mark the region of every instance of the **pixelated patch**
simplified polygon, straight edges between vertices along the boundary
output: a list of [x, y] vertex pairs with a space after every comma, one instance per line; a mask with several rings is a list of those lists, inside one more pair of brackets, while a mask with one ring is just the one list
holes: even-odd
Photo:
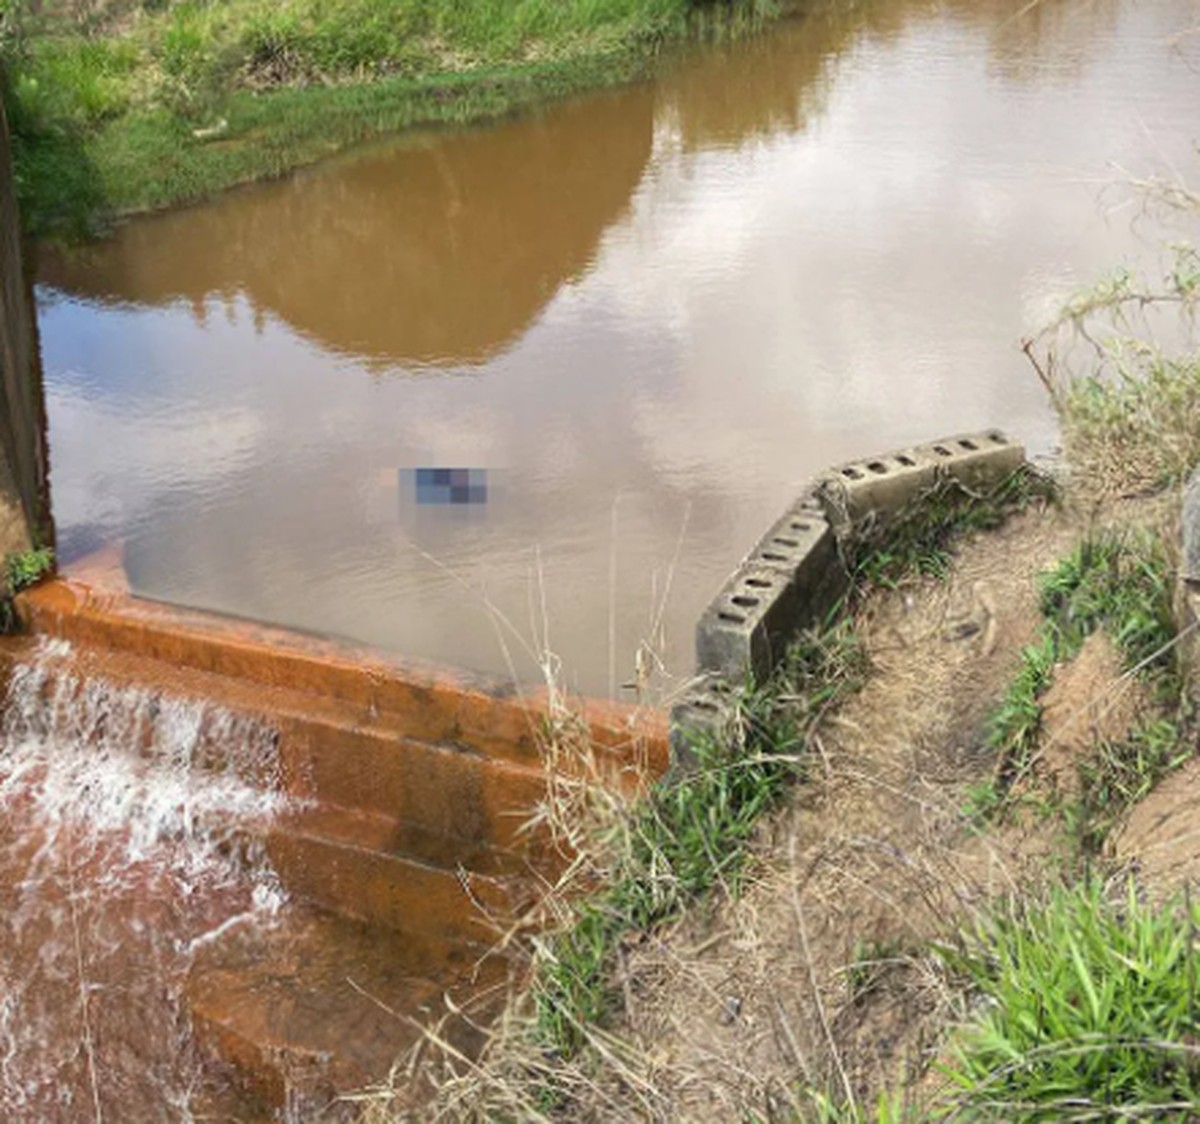
[[412, 470], [412, 481], [416, 504], [421, 505], [481, 505], [488, 503], [488, 470], [478, 468], [422, 467]]

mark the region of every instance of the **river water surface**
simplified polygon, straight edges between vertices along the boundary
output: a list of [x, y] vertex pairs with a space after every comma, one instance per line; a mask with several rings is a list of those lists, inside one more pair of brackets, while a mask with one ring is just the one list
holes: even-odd
[[[1200, 133], [1200, 7], [1195, 0], [869, 0], [788, 22], [753, 41], [695, 53], [648, 82], [478, 129], [414, 134], [341, 157], [278, 183], [235, 191], [209, 205], [128, 223], [110, 240], [70, 257], [43, 253], [38, 291], [47, 392], [53, 504], [64, 561], [119, 544], [132, 587], [145, 595], [355, 638], [437, 661], [535, 679], [543, 652], [554, 651], [570, 685], [631, 698], [633, 682], [659, 689], [691, 673], [692, 622], [765, 525], [812, 474], [834, 461], [956, 431], [999, 424], [1042, 451], [1056, 436], [1041, 390], [1015, 344], [1077, 288], [1117, 264], [1153, 261], [1158, 236], [1121, 184], [1128, 175], [1200, 175], [1193, 141]], [[487, 505], [418, 505], [406, 470], [422, 465], [487, 469]]]

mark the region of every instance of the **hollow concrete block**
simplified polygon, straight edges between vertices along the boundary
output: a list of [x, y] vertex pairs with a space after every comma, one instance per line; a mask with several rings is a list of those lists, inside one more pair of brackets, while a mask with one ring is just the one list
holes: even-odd
[[772, 526], [703, 614], [697, 626], [696, 647], [699, 671], [722, 675], [731, 682], [740, 682], [750, 671], [758, 680], [766, 677], [783, 656], [788, 643], [797, 633], [824, 618], [845, 591], [847, 577], [838, 553], [836, 536], [811, 495], [803, 496]]
[[973, 490], [997, 485], [1025, 464], [1025, 448], [996, 429], [954, 436], [835, 467], [819, 479], [816, 491], [826, 516], [839, 536], [868, 519], [885, 524], [908, 505], [943, 480], [953, 480]]
[[670, 755], [673, 768], [686, 770], [696, 764], [693, 747], [696, 742], [707, 738], [723, 740], [731, 733], [736, 714], [731, 688], [719, 676], [707, 675], [697, 678], [671, 708], [669, 721]]

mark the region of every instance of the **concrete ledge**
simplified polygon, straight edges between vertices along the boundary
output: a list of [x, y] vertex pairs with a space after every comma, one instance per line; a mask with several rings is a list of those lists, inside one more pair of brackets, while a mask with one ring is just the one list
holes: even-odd
[[838, 466], [819, 478], [816, 491], [829, 521], [840, 538], [864, 520], [872, 520], [875, 525], [885, 525], [908, 505], [942, 481], [951, 479], [972, 490], [1001, 483], [1025, 462], [1025, 448], [996, 429], [954, 436]]
[[[272, 690], [294, 691], [345, 707], [354, 720], [369, 727], [380, 725], [403, 737], [540, 769], [538, 738], [547, 703], [544, 692], [519, 692], [502, 680], [406, 659], [368, 646], [148, 600], [117, 591], [94, 589], [75, 579], [58, 578], [25, 591], [17, 597], [17, 611], [27, 632], [61, 638], [86, 648], [149, 658], [180, 669], [200, 672]], [[619, 704], [585, 700], [581, 705], [596, 747], [616, 766], [666, 766], [666, 732], [655, 714]]]
[[669, 735], [672, 763], [678, 767], [690, 764], [689, 739], [708, 734], [723, 735], [732, 719], [730, 689], [750, 675], [760, 682], [772, 673], [796, 635], [829, 617], [848, 589], [849, 577], [843, 559], [848, 540], [866, 527], [882, 528], [944, 481], [954, 481], [972, 491], [996, 487], [1025, 464], [1025, 448], [996, 429], [953, 436], [837, 466], [819, 477], [814, 487], [801, 495], [761, 538], [703, 613], [695, 631], [699, 680], [671, 710]]
[[735, 683], [750, 673], [759, 678], [766, 677], [778, 662], [795, 633], [816, 623], [845, 591], [848, 579], [838, 554], [836, 538], [814, 493], [805, 493], [770, 528], [703, 614], [696, 629], [697, 670], [718, 674]]

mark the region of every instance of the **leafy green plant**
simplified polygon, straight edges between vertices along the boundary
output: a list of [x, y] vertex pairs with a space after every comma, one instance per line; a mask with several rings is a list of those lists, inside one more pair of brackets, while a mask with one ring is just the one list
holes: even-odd
[[980, 1000], [981, 1011], [955, 1042], [954, 1057], [944, 1070], [960, 1091], [943, 1115], [1011, 1121], [1146, 1119], [1194, 1120], [1200, 1108], [1200, 1014], [1196, 1004], [1199, 967], [1196, 946], [1200, 907], [1183, 899], [1156, 910], [1140, 901], [1131, 882], [1121, 902], [1111, 902], [1095, 881], [1056, 891], [1040, 904], [1014, 903], [985, 920], [958, 944], [936, 947], [947, 966], [966, 977]]
[[0, 597], [0, 635], [6, 635], [14, 631], [18, 623], [13, 599], [15, 594], [37, 582], [54, 567], [54, 553], [50, 547], [42, 547], [19, 552], [10, 552], [4, 557], [3, 568], [6, 589]]
[[16, 593], [36, 583], [52, 569], [54, 564], [54, 551], [48, 547], [40, 547], [21, 552], [11, 552], [4, 557], [4, 574], [7, 587], [11, 593]]

